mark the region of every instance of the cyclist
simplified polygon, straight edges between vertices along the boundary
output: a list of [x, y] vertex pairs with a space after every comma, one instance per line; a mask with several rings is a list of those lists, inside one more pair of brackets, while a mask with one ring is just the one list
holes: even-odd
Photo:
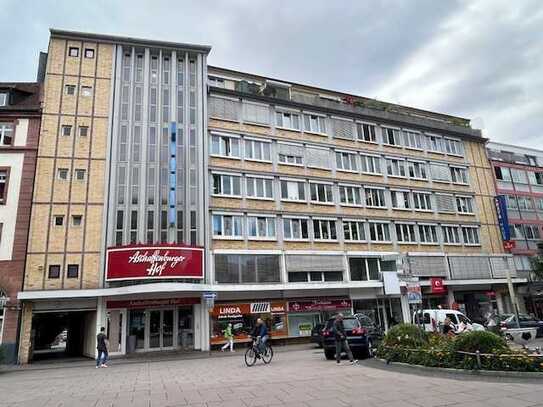
[[269, 337], [268, 330], [267, 326], [261, 318], [258, 318], [251, 334], [252, 337], [257, 340], [258, 350], [261, 354], [265, 352], [265, 347]]

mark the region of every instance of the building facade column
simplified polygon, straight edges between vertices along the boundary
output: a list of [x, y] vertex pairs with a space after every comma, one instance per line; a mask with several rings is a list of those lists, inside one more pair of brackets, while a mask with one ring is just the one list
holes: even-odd
[[33, 307], [31, 302], [23, 302], [22, 307], [21, 319], [20, 326], [20, 340], [19, 345], [18, 360], [19, 364], [25, 364], [29, 363], [31, 357], [32, 341], [31, 332], [32, 334], [32, 317]]
[[454, 295], [454, 290], [450, 287], [448, 287], [447, 296], [447, 302], [450, 308], [451, 307], [452, 309], [452, 304], [456, 302]]
[[411, 323], [411, 316], [410, 307], [408, 302], [407, 295], [401, 295], [400, 297], [400, 301], [401, 305], [403, 322], [406, 323]]

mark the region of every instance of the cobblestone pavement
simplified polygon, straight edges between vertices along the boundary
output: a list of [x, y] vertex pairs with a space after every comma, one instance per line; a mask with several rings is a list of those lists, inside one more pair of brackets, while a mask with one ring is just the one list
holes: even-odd
[[339, 406], [438, 406], [447, 405], [472, 407], [485, 406], [543, 406], [542, 382], [513, 379], [485, 379], [473, 377], [440, 377], [401, 372], [381, 365], [376, 361], [363, 361], [357, 366], [350, 366], [346, 360], [339, 365], [324, 359], [321, 350], [278, 351], [270, 365], [260, 363], [248, 369], [244, 364], [241, 350], [231, 357], [117, 364], [113, 361], [108, 369], [95, 369], [92, 361], [88, 361], [88, 367], [70, 367], [0, 373], [0, 407], [45, 406], [87, 407], [120, 406], [138, 407], [195, 406], [251, 407], [262, 406], [334, 407]]

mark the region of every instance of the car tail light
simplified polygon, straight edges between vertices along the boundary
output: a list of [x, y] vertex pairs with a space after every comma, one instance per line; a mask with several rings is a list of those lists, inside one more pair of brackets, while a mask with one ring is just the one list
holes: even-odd
[[331, 335], [330, 333], [331, 332], [325, 329], [324, 329], [321, 331], [322, 335], [322, 336], [327, 337]]
[[501, 321], [500, 323], [501, 327], [506, 327], [506, 322], [505, 321]]
[[366, 330], [366, 329], [361, 327], [357, 327], [352, 330], [352, 334], [357, 335], [365, 335], [367, 331]]

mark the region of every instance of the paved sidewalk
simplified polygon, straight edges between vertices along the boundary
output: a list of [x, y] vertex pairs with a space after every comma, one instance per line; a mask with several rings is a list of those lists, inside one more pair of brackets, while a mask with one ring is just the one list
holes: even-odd
[[44, 406], [87, 407], [121, 406], [136, 407], [213, 406], [232, 407], [283, 406], [311, 407], [362, 406], [417, 406], [421, 407], [446, 405], [471, 407], [486, 406], [512, 406], [516, 407], [543, 406], [541, 383], [508, 379], [493, 380], [470, 377], [461, 380], [445, 377], [426, 376], [400, 372], [381, 367], [375, 369], [376, 361], [365, 361], [357, 366], [350, 366], [346, 360], [338, 367], [334, 361], [325, 361], [321, 350], [312, 349], [277, 353], [269, 366], [260, 363], [248, 369], [244, 364], [242, 351], [231, 357], [117, 364], [113, 362], [108, 369], [95, 369], [91, 360], [87, 366], [64, 369], [33, 370], [0, 373], [0, 407]]

